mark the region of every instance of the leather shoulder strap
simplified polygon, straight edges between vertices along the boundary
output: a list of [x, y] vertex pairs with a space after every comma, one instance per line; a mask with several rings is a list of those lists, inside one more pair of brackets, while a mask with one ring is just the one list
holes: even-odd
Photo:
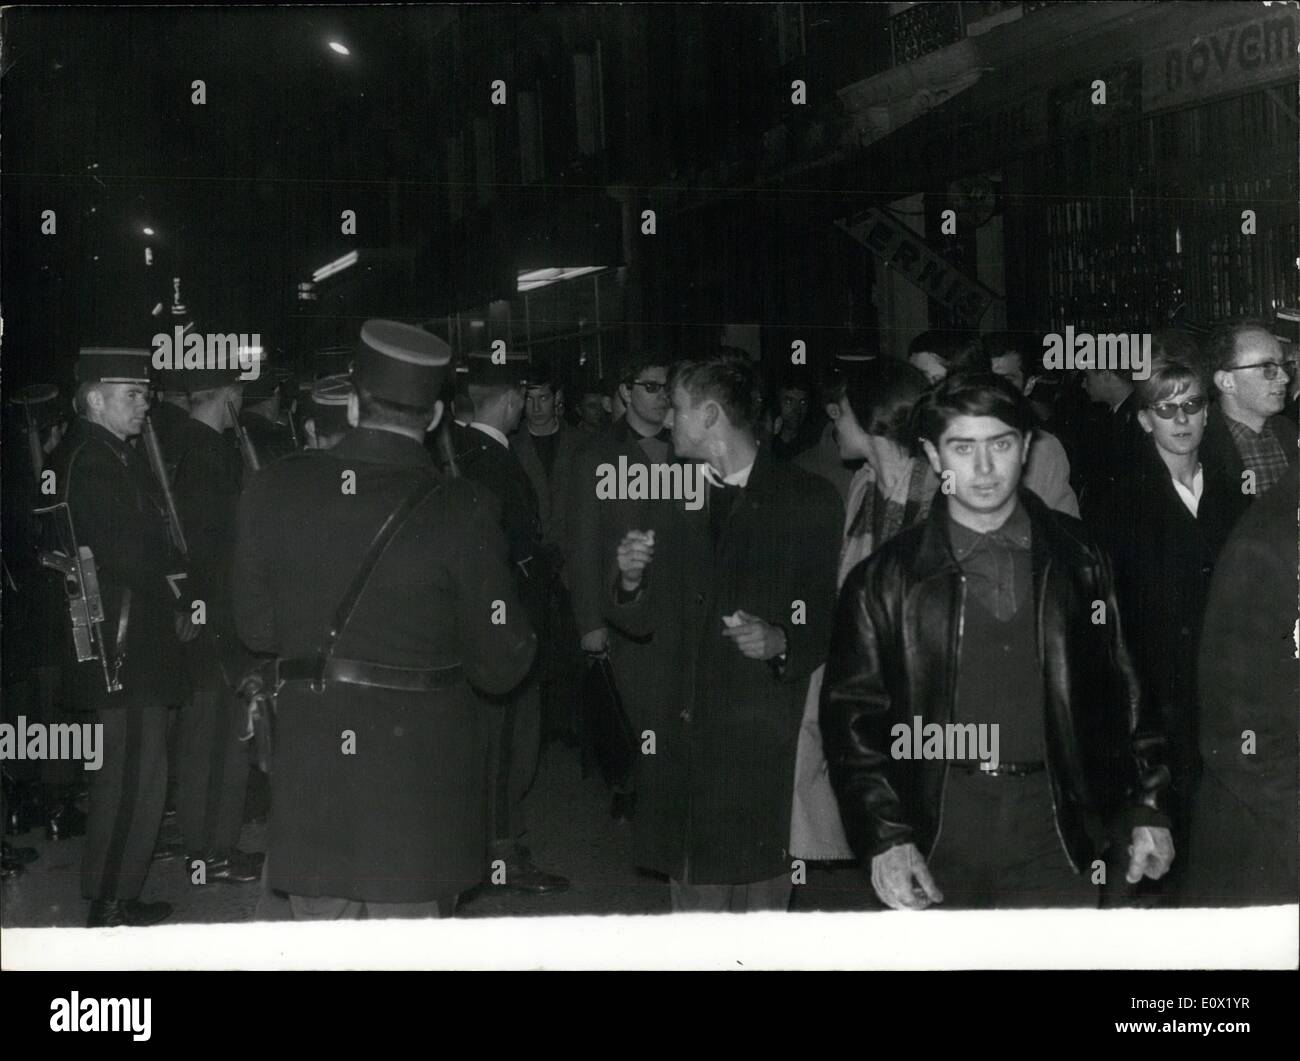
[[361, 563], [335, 613], [334, 619], [320, 654], [327, 659], [332, 655], [335, 644], [346, 628], [377, 564], [400, 529], [419, 506], [442, 487], [442, 480], [422, 481], [386, 519], [371, 542]]

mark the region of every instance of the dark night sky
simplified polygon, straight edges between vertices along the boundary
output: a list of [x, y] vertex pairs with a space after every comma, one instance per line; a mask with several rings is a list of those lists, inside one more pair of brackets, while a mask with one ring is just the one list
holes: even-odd
[[[56, 374], [78, 343], [151, 330], [146, 311], [159, 299], [169, 299], [173, 272], [184, 276], [183, 295], [207, 331], [262, 331], [274, 343], [287, 341], [294, 286], [314, 269], [355, 247], [382, 247], [412, 235], [390, 233], [385, 178], [397, 178], [407, 196], [435, 196], [432, 118], [441, 100], [431, 91], [430, 44], [448, 13], [434, 8], [214, 9], [21, 10], [4, 16], [4, 75], [0, 91], [0, 171], [3, 188], [4, 371], [6, 384]], [[357, 239], [340, 234], [339, 213], [348, 207], [359, 212]], [[57, 211], [57, 235], [40, 235], [41, 210]], [[207, 104], [191, 103], [191, 81], [206, 81]], [[344, 41], [353, 54], [339, 58], [325, 46], [330, 38]], [[144, 267], [144, 246], [153, 247], [155, 267]]]

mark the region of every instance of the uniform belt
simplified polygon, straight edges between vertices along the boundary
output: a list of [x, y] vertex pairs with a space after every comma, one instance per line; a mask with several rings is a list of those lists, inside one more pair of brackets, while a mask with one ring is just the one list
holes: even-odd
[[448, 689], [459, 683], [464, 678], [461, 664], [431, 669], [395, 667], [363, 661], [315, 656], [284, 659], [276, 661], [276, 685], [292, 682], [309, 682], [317, 692], [322, 689], [325, 682], [331, 682], [409, 692], [430, 692]]
[[1042, 772], [1045, 768], [1045, 762], [1041, 761], [1027, 762], [1000, 762], [996, 769], [983, 769], [983, 763], [964, 761], [952, 763], [953, 767], [967, 773], [995, 777], [1019, 777], [1028, 776]]

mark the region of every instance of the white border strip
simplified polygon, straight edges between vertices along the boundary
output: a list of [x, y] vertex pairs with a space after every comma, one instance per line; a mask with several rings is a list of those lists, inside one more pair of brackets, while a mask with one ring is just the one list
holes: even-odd
[[926, 912], [547, 917], [312, 924], [269, 922], [211, 925], [162, 925], [145, 929], [11, 929], [3, 931], [2, 967], [15, 970], [225, 969], [256, 970], [369, 969], [425, 970], [578, 969], [684, 970], [757, 969], [949, 970], [992, 969], [1297, 969], [1300, 907], [1273, 907], [1241, 910]]

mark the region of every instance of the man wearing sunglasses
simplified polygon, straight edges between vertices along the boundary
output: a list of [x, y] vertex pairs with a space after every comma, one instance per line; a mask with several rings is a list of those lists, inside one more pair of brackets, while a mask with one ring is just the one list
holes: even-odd
[[1202, 447], [1202, 461], [1228, 473], [1248, 500], [1258, 497], [1286, 473], [1295, 474], [1297, 433], [1296, 424], [1281, 415], [1295, 363], [1283, 354], [1283, 347], [1264, 324], [1256, 321], [1239, 321], [1222, 324], [1208, 339], [1207, 359], [1219, 397], [1218, 408], [1211, 410]]
[[[577, 458], [570, 478], [566, 570], [582, 650], [593, 658], [608, 653], [623, 702], [636, 733], [642, 732], [644, 720], [657, 714], [666, 695], [664, 677], [679, 665], [666, 639], [640, 640], [610, 632], [606, 624], [604, 603], [608, 590], [611, 560], [619, 542], [630, 528], [657, 529], [662, 539], [670, 536], [676, 507], [658, 501], [632, 498], [602, 499], [596, 490], [602, 464], [617, 467], [622, 457], [628, 466], [650, 466], [672, 461], [671, 436], [665, 425], [671, 398], [668, 388], [669, 356], [662, 352], [648, 352], [631, 360], [623, 371], [617, 393], [626, 409], [603, 433], [592, 439]], [[635, 813], [635, 795], [629, 783], [614, 790], [609, 812], [616, 821], [629, 821]]]

